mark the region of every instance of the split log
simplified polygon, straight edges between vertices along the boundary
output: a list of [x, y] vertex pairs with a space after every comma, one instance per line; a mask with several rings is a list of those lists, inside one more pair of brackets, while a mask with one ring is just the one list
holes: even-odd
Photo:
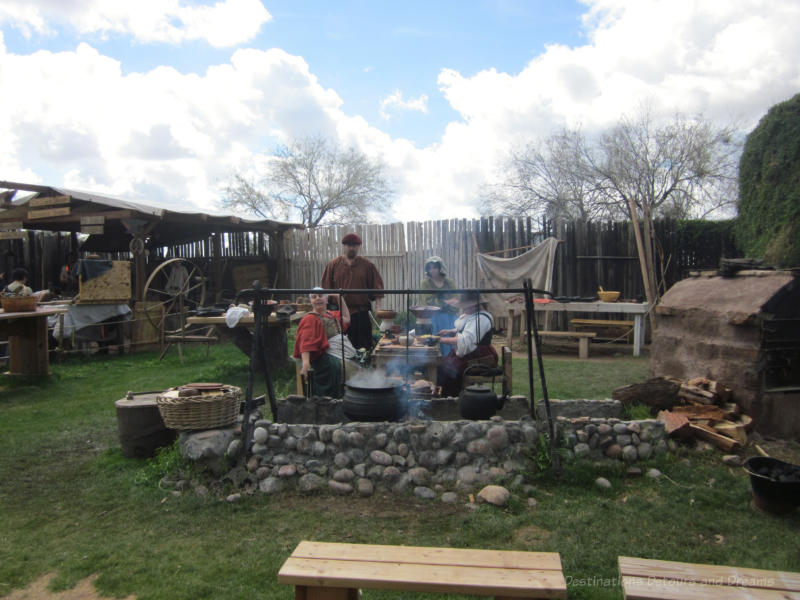
[[738, 442], [743, 445], [747, 444], [748, 438], [744, 428], [744, 423], [724, 420], [726, 421], [720, 421], [713, 424], [713, 428], [719, 433], [724, 435]]
[[691, 437], [692, 433], [689, 427], [690, 423], [687, 417], [683, 415], [665, 410], [663, 410], [658, 413], [657, 419], [664, 423], [665, 432], [669, 435], [677, 437]]
[[679, 386], [678, 397], [688, 403], [692, 403], [708, 405], [718, 404], [719, 400], [716, 394], [713, 393], [698, 386], [686, 383]]
[[732, 420], [741, 414], [741, 407], [737, 403], [733, 402], [727, 402], [721, 405], [721, 406], [726, 413], [726, 418]]
[[725, 410], [717, 406], [709, 405], [680, 405], [675, 407], [671, 410], [675, 413], [680, 414], [691, 420], [698, 419], [717, 421], [721, 421], [726, 419], [728, 415]]
[[712, 428], [706, 425], [697, 425], [690, 423], [689, 427], [696, 437], [706, 440], [714, 444], [720, 449], [727, 452], [732, 452], [742, 448], [739, 442], [719, 433]]
[[620, 401], [623, 405], [643, 404], [651, 407], [653, 415], [658, 410], [669, 410], [678, 402], [678, 393], [681, 381], [665, 377], [650, 378], [643, 383], [627, 385], [616, 389], [612, 391], [612, 399]]

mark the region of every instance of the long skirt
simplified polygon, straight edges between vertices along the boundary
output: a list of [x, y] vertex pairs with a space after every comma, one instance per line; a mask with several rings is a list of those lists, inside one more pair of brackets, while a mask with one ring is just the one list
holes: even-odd
[[342, 368], [341, 361], [327, 353], [324, 353], [318, 358], [310, 363], [313, 370], [311, 395], [320, 396], [328, 396], [332, 398], [341, 398], [342, 376]]

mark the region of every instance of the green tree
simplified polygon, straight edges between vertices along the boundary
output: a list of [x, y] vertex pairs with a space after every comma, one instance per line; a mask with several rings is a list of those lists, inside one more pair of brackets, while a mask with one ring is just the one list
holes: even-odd
[[740, 193], [736, 231], [738, 241], [748, 256], [764, 258], [766, 262], [783, 266], [800, 266], [800, 93], [790, 99], [771, 107], [753, 131], [748, 135], [740, 161], [739, 176]]

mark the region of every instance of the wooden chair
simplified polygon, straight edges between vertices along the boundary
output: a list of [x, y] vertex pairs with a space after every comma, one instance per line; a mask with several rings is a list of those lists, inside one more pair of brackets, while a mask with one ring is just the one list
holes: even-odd
[[177, 345], [181, 364], [184, 364], [182, 348], [184, 343], [205, 343], [208, 357], [210, 354], [210, 344], [218, 342], [218, 337], [213, 335], [215, 328], [213, 325], [197, 330], [181, 330], [178, 334], [168, 335], [164, 335], [164, 340], [165, 346], [160, 355], [159, 360], [163, 359], [169, 349], [173, 344]]
[[463, 387], [478, 383], [488, 383], [494, 388], [497, 378], [500, 378], [502, 386], [502, 394], [507, 397], [511, 395], [513, 388], [512, 365], [512, 354], [511, 349], [507, 346], [503, 346], [501, 349], [499, 365], [495, 366], [493, 360], [490, 362], [486, 360], [486, 357], [469, 362], [464, 373]]

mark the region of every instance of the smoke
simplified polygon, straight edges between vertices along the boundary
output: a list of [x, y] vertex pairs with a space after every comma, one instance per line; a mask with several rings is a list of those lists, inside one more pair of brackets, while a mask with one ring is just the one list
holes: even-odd
[[366, 388], [376, 388], [389, 387], [397, 383], [396, 381], [388, 378], [383, 370], [364, 369], [346, 382], [349, 385]]

